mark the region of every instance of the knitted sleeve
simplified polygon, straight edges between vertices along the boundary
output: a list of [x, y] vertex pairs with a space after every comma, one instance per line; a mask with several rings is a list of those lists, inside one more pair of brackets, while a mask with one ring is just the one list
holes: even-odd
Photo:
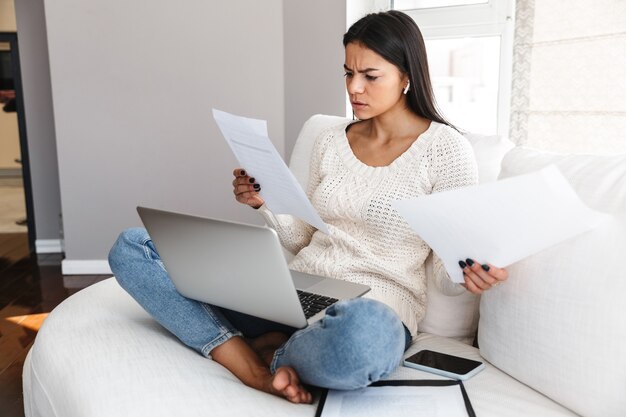
[[[273, 214], [265, 204], [258, 209], [260, 213], [264, 218], [266, 223], [276, 231], [279, 237], [282, 246], [294, 255], [309, 244], [314, 233], [317, 229], [305, 222], [291, 215], [283, 214]], [[309, 180], [307, 191], [307, 197], [311, 200], [314, 192], [320, 183], [321, 179], [319, 170], [322, 156], [321, 151], [320, 140], [323, 136], [321, 135], [316, 142], [312, 153], [310, 165]]]
[[[457, 188], [478, 184], [478, 174], [476, 162], [472, 147], [464, 137], [451, 129], [446, 128], [443, 135], [433, 143], [431, 168], [430, 172], [432, 188], [432, 193], [440, 192]], [[433, 274], [436, 285], [442, 293], [452, 296], [463, 294], [467, 290], [458, 283], [454, 283], [450, 278], [440, 258], [433, 252]]]

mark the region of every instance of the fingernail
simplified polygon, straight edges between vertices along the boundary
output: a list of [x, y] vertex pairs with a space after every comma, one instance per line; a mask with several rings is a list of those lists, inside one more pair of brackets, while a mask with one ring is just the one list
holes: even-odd
[[467, 263], [467, 265], [471, 266], [469, 267], [473, 266], [474, 262], [472, 259], [468, 258], [467, 258], [465, 262]]
[[490, 269], [490, 267], [486, 264], [485, 264], [481, 265], [481, 266], [483, 270], [488, 272]]
[[467, 266], [465, 262], [461, 260], [461, 261], [458, 262], [460, 267], [463, 269]]
[[249, 178], [249, 182], [252, 183], [256, 182], [255, 181], [255, 179], [256, 178], [253, 177]]
[[245, 170], [241, 170], [240, 173], [241, 176], [246, 175], [246, 171]]
[[255, 190], [258, 190], [256, 191], [260, 190], [260, 185], [258, 184], [254, 184], [253, 186]]

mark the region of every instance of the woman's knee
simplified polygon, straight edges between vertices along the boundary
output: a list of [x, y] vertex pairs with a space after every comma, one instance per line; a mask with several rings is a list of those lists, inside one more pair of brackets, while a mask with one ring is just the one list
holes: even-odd
[[116, 261], [120, 258], [123, 258], [136, 251], [139, 246], [149, 238], [146, 230], [142, 228], [128, 228], [121, 232], [110, 250], [108, 257], [110, 263]]
[[364, 298], [358, 298], [337, 303], [327, 310], [327, 318], [331, 317], [339, 321], [342, 327], [346, 327], [354, 338], [370, 339], [373, 337], [386, 336], [388, 341], [395, 343], [396, 339], [404, 341], [404, 327], [401, 320], [395, 312], [390, 307], [383, 303], [375, 300]]
[[143, 256], [143, 245], [149, 238], [146, 230], [142, 228], [129, 228], [120, 233], [120, 234], [110, 250], [108, 256], [109, 265], [119, 282], [122, 277], [124, 269], [128, 266], [137, 255]]
[[116, 244], [119, 243], [128, 245], [129, 244], [141, 244], [150, 238], [145, 228], [137, 227], [132, 228], [128, 228], [122, 231], [118, 237]]
[[404, 328], [401, 321], [392, 309], [381, 303], [370, 299], [344, 300], [328, 308], [323, 319], [294, 334], [285, 345], [276, 352], [271, 369], [276, 369], [281, 366], [293, 366], [305, 383], [333, 389], [355, 389], [364, 387], [390, 374], [400, 364], [405, 346]]
[[343, 340], [340, 344], [342, 347], [340, 355], [345, 364], [350, 362], [354, 365], [348, 367], [345, 371], [354, 375], [346, 375], [346, 381], [351, 381], [351, 388], [363, 387], [383, 378], [395, 370], [401, 362], [405, 347], [405, 331], [401, 320], [393, 310], [381, 302], [369, 299], [361, 298], [338, 304], [339, 305], [329, 313], [339, 319], [337, 337]]

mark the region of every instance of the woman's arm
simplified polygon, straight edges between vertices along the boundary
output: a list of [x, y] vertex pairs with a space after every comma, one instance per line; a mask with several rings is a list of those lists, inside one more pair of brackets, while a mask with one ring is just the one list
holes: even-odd
[[457, 296], [467, 291], [465, 286], [461, 284], [453, 282], [450, 278], [440, 258], [433, 252], [433, 275], [435, 283], [440, 292], [446, 295], [451, 296]]
[[289, 215], [272, 213], [266, 205], [259, 208], [259, 212], [263, 217], [268, 225], [276, 231], [279, 237], [282, 246], [294, 255], [309, 244], [316, 229], [312, 226], [293, 216]]
[[313, 227], [298, 219], [290, 215], [276, 215], [269, 210], [260, 194], [260, 186], [253, 177], [249, 177], [244, 169], [238, 168], [233, 172], [236, 178], [233, 182], [234, 189], [234, 193], [238, 202], [248, 205], [257, 210], [264, 218], [268, 225], [277, 231], [282, 246], [288, 250], [293, 254], [295, 254], [310, 242], [312, 235], [315, 230]]
[[[451, 131], [445, 131], [443, 136], [434, 142], [432, 148], [430, 173], [432, 188], [432, 193], [440, 192], [478, 184], [478, 172], [474, 153], [468, 141], [458, 133]], [[442, 260], [433, 252], [433, 276], [438, 289], [444, 294], [452, 296], [459, 295], [467, 290], [464, 285], [453, 282], [446, 271]]]
[[[440, 141], [435, 145], [433, 155], [432, 175], [434, 180], [433, 193], [476, 184], [478, 180], [477, 169], [473, 152], [468, 142], [459, 135], [452, 135], [446, 140]], [[445, 295], [459, 295], [467, 290], [475, 294], [481, 294], [485, 291], [497, 285], [508, 278], [508, 272], [504, 269], [488, 264], [479, 264], [471, 259], [461, 260], [458, 265], [463, 269], [465, 284], [460, 284], [452, 282], [441, 260], [437, 255], [433, 253], [433, 271], [436, 285]]]
[[[273, 228], [277, 232], [283, 247], [293, 254], [296, 254], [310, 243], [313, 235], [317, 229], [301, 220], [293, 216], [289, 215], [272, 213], [267, 206], [264, 205], [259, 208], [259, 212], [264, 218], [268, 225]], [[322, 133], [316, 141], [312, 152], [309, 170], [309, 182], [307, 188], [307, 196], [311, 202], [314, 193], [321, 181], [320, 166], [323, 153], [322, 142], [325, 135]]]

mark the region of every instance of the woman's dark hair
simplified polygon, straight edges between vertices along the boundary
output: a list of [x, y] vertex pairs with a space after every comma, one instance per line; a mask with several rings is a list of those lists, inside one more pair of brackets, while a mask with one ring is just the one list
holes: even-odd
[[407, 94], [407, 100], [410, 110], [419, 116], [453, 127], [441, 114], [437, 107], [433, 93], [428, 67], [427, 57], [423, 37], [416, 23], [408, 15], [395, 10], [369, 14], [352, 25], [342, 38], [344, 47], [353, 42], [359, 43], [375, 52], [394, 65], [403, 73], [408, 75], [411, 86]]

